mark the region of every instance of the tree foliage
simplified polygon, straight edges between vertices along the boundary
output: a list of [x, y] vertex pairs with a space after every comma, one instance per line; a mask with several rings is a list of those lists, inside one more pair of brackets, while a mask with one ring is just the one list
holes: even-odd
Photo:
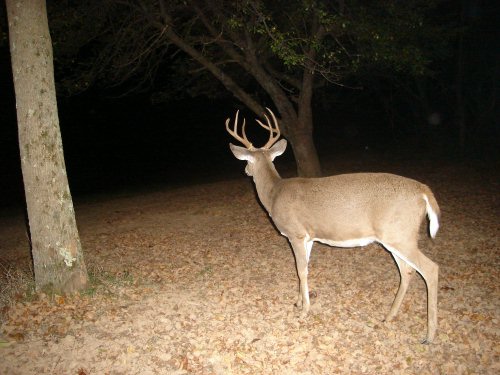
[[[319, 164], [312, 140], [312, 100], [315, 90], [328, 84], [359, 87], [359, 76], [375, 70], [402, 72], [413, 75], [427, 74], [433, 51], [426, 48], [442, 36], [436, 24], [431, 23], [434, 1], [414, 0], [403, 2], [395, 0], [352, 1], [302, 0], [235, 0], [115, 0], [89, 1], [68, 4], [69, 17], [55, 17], [73, 23], [78, 27], [65, 26], [65, 32], [82, 34], [78, 39], [65, 34], [57, 40], [63, 68], [72, 65], [63, 62], [77, 62], [75, 73], [61, 72], [61, 77], [70, 77], [65, 86], [72, 92], [84, 89], [95, 84], [119, 87], [123, 93], [136, 90], [153, 90], [157, 100], [175, 97], [187, 92], [193, 95], [200, 93], [215, 95], [229, 92], [259, 116], [270, 102], [279, 113], [284, 135], [290, 140], [298, 164], [299, 174], [319, 175]], [[92, 19], [93, 30], [88, 32], [88, 21], [77, 21]], [[80, 46], [63, 47], [74, 42]], [[312, 162], [302, 168], [309, 158]]]
[[[125, 84], [126, 90], [161, 89], [169, 79], [174, 79], [175, 85], [168, 85], [177, 97], [180, 92], [213, 94], [214, 80], [199, 63], [180, 51], [167, 36], [167, 23], [178, 36], [227, 73], [237, 76], [244, 86], [255, 88], [255, 83], [236, 56], [251, 41], [261, 63], [269, 74], [296, 95], [298, 82], [304, 69], [310, 69], [319, 77], [318, 85], [328, 82], [339, 85], [363, 72], [377, 68], [420, 75], [429, 73], [429, 63], [446, 50], [449, 33], [436, 20], [432, 13], [440, 2], [416, 0], [406, 2], [381, 0], [368, 2], [358, 1], [324, 1], [284, 0], [268, 1], [249, 0], [225, 1], [187, 1], [88, 0], [79, 2], [52, 2], [51, 19], [55, 32], [57, 57], [61, 68], [58, 73], [68, 93], [77, 92], [93, 85], [114, 86]], [[314, 52], [314, 59], [307, 55]], [[213, 80], [207, 84], [207, 77]]]

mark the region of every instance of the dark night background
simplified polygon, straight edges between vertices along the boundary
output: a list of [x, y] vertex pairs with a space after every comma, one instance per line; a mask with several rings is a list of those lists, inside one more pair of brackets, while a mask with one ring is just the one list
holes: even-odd
[[[190, 99], [171, 100], [166, 103], [152, 104], [150, 93], [146, 92], [118, 99], [105, 90], [94, 88], [76, 96], [58, 98], [59, 115], [70, 186], [75, 199], [90, 194], [127, 191], [202, 182], [239, 176], [243, 173], [243, 163], [235, 160], [227, 146], [231, 140], [224, 127], [224, 120], [244, 105], [233, 99], [210, 99], [202, 96]], [[411, 120], [397, 122], [395, 128], [391, 127], [375, 91], [365, 90], [353, 92], [346, 89], [332, 101], [323, 100], [315, 105], [315, 137], [321, 161], [333, 160], [341, 154], [350, 157], [411, 158], [445, 159], [465, 163], [472, 160], [487, 163], [498, 163], [499, 116], [491, 123], [472, 134], [466, 149], [461, 151], [457, 145], [457, 130], [454, 124], [454, 109], [452, 104], [435, 101], [436, 111], [442, 119], [440, 123], [422, 128], [415, 125]], [[3, 39], [0, 49], [0, 206], [22, 205], [23, 199], [14, 97], [8, 42]], [[487, 64], [498, 64], [498, 25], [496, 15], [482, 15], [483, 25], [470, 40], [485, 41], [480, 45], [468, 44], [470, 48], [478, 48], [478, 59], [487, 56], [490, 60]], [[293, 156], [289, 147], [286, 154], [278, 160], [278, 170], [293, 174]], [[455, 67], [452, 58], [445, 70], [453, 71]], [[245, 117], [252, 123], [254, 115], [244, 110]], [[406, 109], [401, 107], [394, 110], [404, 113]], [[473, 58], [467, 63], [475, 64]]]

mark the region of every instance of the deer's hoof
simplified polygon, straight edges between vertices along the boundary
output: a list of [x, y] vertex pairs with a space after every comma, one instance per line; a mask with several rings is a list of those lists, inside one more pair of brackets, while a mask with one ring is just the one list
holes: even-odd
[[426, 338], [422, 340], [421, 343], [423, 345], [429, 345], [433, 342], [431, 341], [433, 340]]

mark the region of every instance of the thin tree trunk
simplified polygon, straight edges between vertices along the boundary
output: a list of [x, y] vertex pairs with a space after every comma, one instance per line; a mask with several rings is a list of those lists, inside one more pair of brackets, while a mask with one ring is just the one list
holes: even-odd
[[16, 101], [19, 137], [19, 144], [31, 239], [36, 289], [58, 293], [70, 293], [85, 288], [88, 279], [78, 232], [76, 225], [74, 210], [66, 173], [57, 108], [54, 79], [52, 43], [49, 32], [45, 0], [6, 0], [6, 4], [9, 24], [9, 37]]

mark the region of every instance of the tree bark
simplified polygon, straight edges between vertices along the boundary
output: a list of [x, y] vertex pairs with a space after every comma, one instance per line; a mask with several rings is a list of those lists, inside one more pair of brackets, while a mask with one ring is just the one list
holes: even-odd
[[5, 0], [9, 24], [9, 39], [16, 101], [21, 162], [32, 247], [32, 252], [36, 289], [60, 294], [69, 293], [85, 288], [88, 278], [75, 218], [74, 209], [67, 178], [58, 115], [54, 78], [52, 45], [48, 24], [45, 0]]
[[[307, 61], [303, 72], [301, 89], [298, 104], [298, 122], [293, 128], [294, 133], [293, 140], [293, 148], [299, 176], [310, 177], [320, 177], [322, 173], [318, 155], [314, 142], [313, 135], [313, 124], [312, 105], [314, 81], [314, 68], [312, 64], [316, 57], [316, 51], [312, 48], [306, 53], [307, 57]], [[318, 39], [322, 38], [323, 31], [314, 18], [312, 29], [314, 34]]]
[[287, 126], [289, 130], [288, 136], [294, 155], [297, 166], [297, 174], [301, 177], [321, 177], [321, 167], [317, 152], [313, 138], [313, 127], [312, 118], [299, 119], [294, 123]]

